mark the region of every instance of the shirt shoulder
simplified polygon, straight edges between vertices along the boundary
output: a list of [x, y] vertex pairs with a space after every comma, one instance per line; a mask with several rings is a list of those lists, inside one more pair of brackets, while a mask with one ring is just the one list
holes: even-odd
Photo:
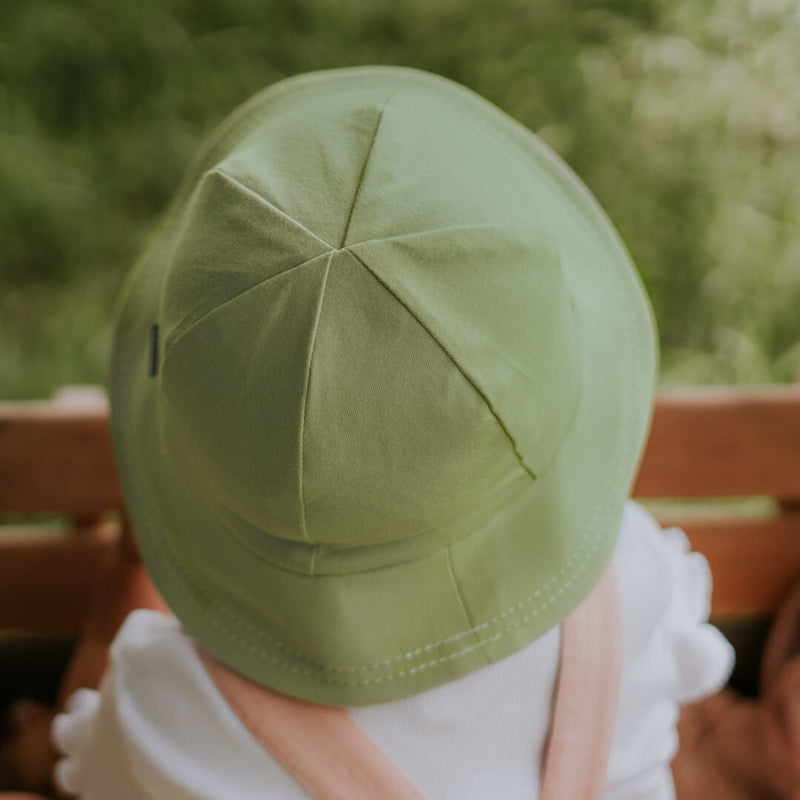
[[213, 800], [235, 797], [245, 800], [262, 800], [265, 786], [280, 800], [307, 800], [308, 794], [274, 759], [266, 757], [264, 750], [220, 694], [199, 658], [195, 641], [174, 617], [145, 609], [130, 613], [111, 646], [109, 668], [99, 692], [93, 692], [91, 704], [82, 703], [84, 712], [74, 705], [54, 726], [54, 737], [65, 755], [58, 767], [60, 786], [84, 800], [105, 800], [112, 796], [121, 800], [184, 800], [189, 797]]

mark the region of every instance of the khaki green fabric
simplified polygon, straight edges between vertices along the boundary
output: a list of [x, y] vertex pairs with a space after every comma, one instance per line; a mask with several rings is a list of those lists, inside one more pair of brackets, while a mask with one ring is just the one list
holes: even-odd
[[306, 75], [277, 84], [252, 99], [224, 122], [193, 166], [158, 233], [132, 272], [119, 316], [111, 374], [112, 423], [122, 480], [143, 556], [162, 594], [191, 634], [232, 668], [278, 691], [325, 704], [353, 705], [388, 701], [449, 681], [514, 652], [560, 622], [590, 592], [609, 560], [649, 421], [655, 372], [655, 339], [651, 313], [637, 274], [608, 220], [580, 182], [535, 136], [473, 93], [442, 78], [401, 68], [359, 68]]

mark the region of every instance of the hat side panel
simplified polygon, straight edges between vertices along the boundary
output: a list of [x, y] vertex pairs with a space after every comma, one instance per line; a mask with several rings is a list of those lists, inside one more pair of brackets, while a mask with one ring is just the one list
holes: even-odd
[[469, 515], [502, 489], [525, 475], [486, 404], [423, 324], [355, 257], [343, 250], [333, 258], [310, 372], [308, 402], [303, 441], [304, 497], [309, 535], [316, 541], [352, 547], [379, 544], [429, 534], [429, 547], [437, 546], [436, 532]]
[[175, 342], [164, 360], [160, 380], [160, 426], [163, 450], [175, 477], [189, 490], [244, 519], [264, 536], [307, 541], [300, 497], [300, 442], [308, 364], [330, 256], [325, 254], [265, 281], [208, 314]]

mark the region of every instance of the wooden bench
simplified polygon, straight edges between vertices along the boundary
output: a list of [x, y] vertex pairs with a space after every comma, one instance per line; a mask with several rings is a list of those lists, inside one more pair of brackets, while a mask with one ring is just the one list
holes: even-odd
[[[800, 385], [785, 387], [695, 389], [662, 394], [658, 399], [650, 438], [634, 494], [651, 502], [662, 523], [682, 526], [696, 548], [708, 557], [714, 574], [713, 617], [735, 643], [739, 654], [741, 685], [755, 685], [759, 647], [768, 621], [793, 581], [800, 577]], [[76, 634], [85, 626], [98, 580], [119, 553], [135, 559], [135, 546], [123, 523], [123, 501], [113, 461], [105, 397], [98, 389], [72, 388], [61, 391], [52, 401], [0, 404], [0, 629], [45, 634]]]

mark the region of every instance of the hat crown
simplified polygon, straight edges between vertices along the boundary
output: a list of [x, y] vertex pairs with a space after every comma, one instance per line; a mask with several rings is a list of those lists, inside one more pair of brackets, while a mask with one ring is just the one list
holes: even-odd
[[624, 503], [646, 435], [655, 381], [655, 334], [643, 287], [612, 225], [583, 185], [535, 136], [475, 94], [440, 77], [402, 68], [367, 67], [303, 75], [271, 86], [231, 114], [200, 153], [160, 229], [131, 274], [116, 325], [110, 382], [112, 428], [126, 501], [147, 568], [181, 624], [216, 658], [265, 686], [309, 701], [344, 706], [386, 702], [431, 688], [506, 657], [559, 623], [586, 597], [611, 559]]
[[163, 290], [160, 314], [163, 346], [159, 382], [162, 446], [186, 486], [212, 502], [226, 526], [263, 556], [304, 572], [325, 569], [318, 547], [351, 551], [436, 536], [453, 528], [453, 522], [498, 502], [545, 472], [569, 429], [580, 391], [578, 333], [569, 292], [551, 235], [537, 225], [537, 196], [514, 162], [481, 129], [465, 129], [457, 114], [400, 92], [379, 103], [366, 91], [334, 102], [275, 109], [231, 143], [198, 183], [184, 212]]

